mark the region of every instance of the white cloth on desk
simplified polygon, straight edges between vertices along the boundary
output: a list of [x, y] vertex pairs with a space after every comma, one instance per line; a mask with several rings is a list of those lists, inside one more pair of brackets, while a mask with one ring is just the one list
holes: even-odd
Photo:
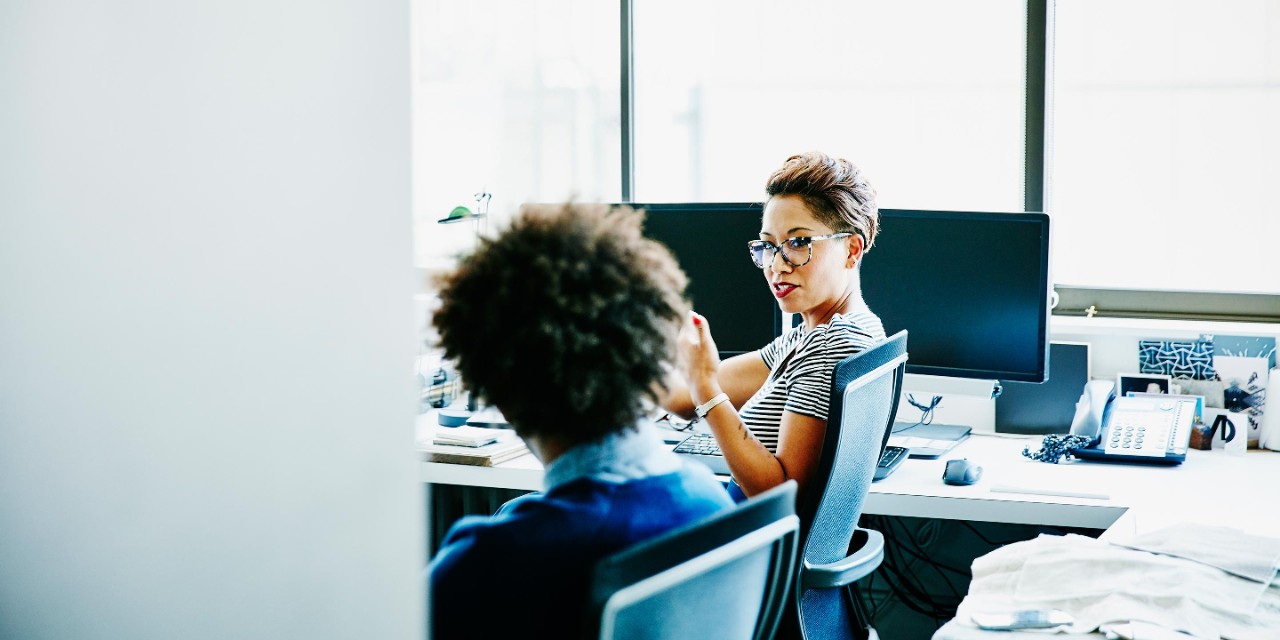
[[1195, 524], [1180, 524], [1137, 537], [1123, 545], [1130, 548], [1197, 561], [1254, 581], [1265, 583], [1271, 582], [1280, 562], [1280, 539], [1246, 534], [1238, 530], [1224, 527]]
[[975, 560], [969, 593], [958, 609], [956, 622], [969, 626], [972, 612], [1006, 612], [1022, 609], [1063, 609], [1077, 618], [1070, 631], [1084, 634], [1102, 626], [1139, 620], [1186, 632], [1197, 637], [1270, 640], [1280, 637], [1280, 587], [1251, 581], [1195, 561], [1154, 554], [1113, 545], [1083, 536], [1046, 536], [1005, 546]]
[[972, 626], [963, 626], [952, 620], [945, 625], [933, 636], [933, 640], [1065, 640], [1079, 638], [1095, 639], [1104, 637], [1108, 640], [1189, 640], [1190, 636], [1149, 623], [1135, 622], [1103, 625], [1099, 633], [1091, 633], [1086, 635], [1070, 634], [1053, 630], [986, 631]]

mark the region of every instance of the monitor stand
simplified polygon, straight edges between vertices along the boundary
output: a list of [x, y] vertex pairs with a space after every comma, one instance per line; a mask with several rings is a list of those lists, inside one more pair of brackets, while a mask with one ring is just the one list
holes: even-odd
[[[902, 395], [900, 399], [892, 439], [913, 439], [914, 447], [904, 444], [895, 445], [912, 448], [911, 457], [939, 457], [968, 437], [971, 432], [995, 433], [995, 397], [999, 395], [1001, 387], [998, 381], [907, 374], [904, 379]], [[933, 405], [932, 411], [926, 417], [925, 409]]]

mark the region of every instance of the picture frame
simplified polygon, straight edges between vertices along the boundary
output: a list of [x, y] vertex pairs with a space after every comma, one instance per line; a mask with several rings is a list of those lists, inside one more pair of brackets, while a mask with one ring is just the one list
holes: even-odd
[[1172, 393], [1172, 376], [1161, 374], [1127, 373], [1117, 374], [1116, 389], [1118, 397], [1126, 397], [1134, 393], [1147, 393], [1168, 394]]

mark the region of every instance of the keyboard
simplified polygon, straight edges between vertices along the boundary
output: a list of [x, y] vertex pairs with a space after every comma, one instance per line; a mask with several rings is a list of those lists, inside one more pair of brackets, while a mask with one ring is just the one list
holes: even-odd
[[[715, 474], [730, 475], [729, 469], [717, 442], [711, 433], [696, 433], [683, 440], [674, 449], [676, 454], [706, 464]], [[891, 474], [908, 456], [908, 449], [895, 446], [887, 446], [879, 458], [872, 482], [881, 480]]]
[[675, 453], [689, 459], [695, 460], [709, 467], [714, 473], [722, 475], [729, 475], [728, 466], [713, 435], [709, 433], [695, 433], [678, 444], [674, 449]]
[[873, 482], [881, 480], [889, 475], [908, 457], [909, 451], [907, 448], [895, 446], [886, 446], [878, 461], [877, 465], [873, 478]]

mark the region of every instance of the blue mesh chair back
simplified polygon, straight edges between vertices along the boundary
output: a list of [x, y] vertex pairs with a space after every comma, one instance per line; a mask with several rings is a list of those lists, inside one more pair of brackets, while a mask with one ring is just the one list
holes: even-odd
[[600, 561], [595, 568], [591, 585], [586, 638], [630, 640], [680, 638], [703, 640], [772, 639], [787, 605], [795, 571], [800, 519], [795, 514], [796, 482], [790, 481], [698, 522], [641, 543]]
[[[798, 504], [802, 530], [801, 564], [795, 597], [800, 629], [806, 639], [866, 637], [868, 630], [847, 592], [848, 585], [873, 572], [883, 558], [883, 539], [879, 533], [857, 527], [876, 467], [896, 413], [907, 357], [907, 331], [903, 331], [874, 346], [838, 363], [833, 378], [826, 433], [817, 473]], [[864, 542], [851, 549], [855, 535]]]

